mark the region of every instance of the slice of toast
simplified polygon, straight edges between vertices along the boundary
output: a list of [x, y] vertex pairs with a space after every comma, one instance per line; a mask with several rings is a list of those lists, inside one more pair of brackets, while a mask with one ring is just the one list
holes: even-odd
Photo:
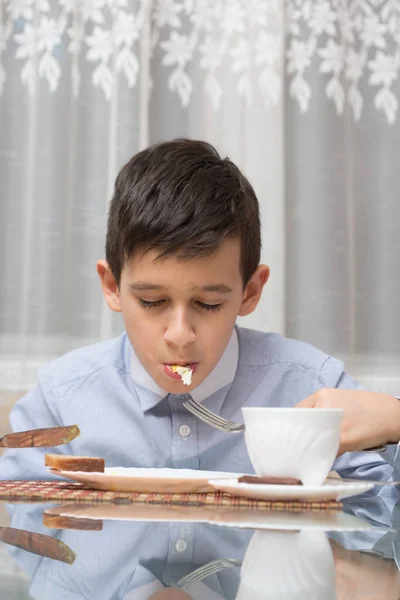
[[99, 472], [105, 472], [105, 460], [98, 457], [90, 457], [55, 454], [45, 454], [45, 465], [58, 470], [67, 471]]

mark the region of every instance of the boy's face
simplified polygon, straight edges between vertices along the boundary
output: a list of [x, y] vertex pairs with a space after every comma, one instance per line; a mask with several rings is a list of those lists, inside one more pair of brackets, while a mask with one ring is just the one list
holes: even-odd
[[[165, 391], [174, 394], [183, 394], [198, 386], [214, 368], [220, 359], [229, 341], [237, 316], [243, 316], [253, 311], [257, 305], [263, 286], [269, 277], [269, 268], [263, 264], [259, 266], [244, 290], [240, 269], [240, 244], [238, 239], [226, 239], [212, 256], [195, 259], [183, 260], [174, 255], [156, 261], [159, 252], [137, 253], [124, 265], [118, 287], [106, 261], [99, 261], [97, 267], [106, 300], [111, 309], [122, 313], [128, 337], [140, 361], [155, 382]], [[176, 364], [190, 366], [193, 371], [192, 382], [190, 386], [184, 384], [167, 366]]]

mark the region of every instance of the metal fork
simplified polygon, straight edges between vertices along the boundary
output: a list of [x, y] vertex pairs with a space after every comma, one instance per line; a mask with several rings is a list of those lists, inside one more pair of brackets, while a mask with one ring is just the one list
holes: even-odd
[[[245, 429], [245, 425], [232, 421], [230, 421], [219, 416], [201, 404], [190, 397], [189, 399], [183, 403], [184, 408], [195, 416], [202, 420], [209, 425], [224, 432], [243, 432]], [[363, 452], [373, 453], [386, 451], [386, 446], [364, 449]]]
[[242, 563], [238, 560], [234, 559], [217, 559], [206, 564], [200, 567], [182, 578], [177, 582], [176, 587], [186, 589], [205, 578], [210, 576], [215, 573], [225, 568], [240, 567]]
[[219, 416], [202, 405], [190, 397], [189, 400], [183, 403], [184, 408], [200, 419], [213, 427], [226, 432], [241, 432], [245, 430], [245, 425], [233, 421], [229, 421]]

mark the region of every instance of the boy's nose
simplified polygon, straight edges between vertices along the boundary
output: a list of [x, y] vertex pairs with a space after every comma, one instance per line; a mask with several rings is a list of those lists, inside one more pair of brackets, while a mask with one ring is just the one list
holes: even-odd
[[183, 347], [195, 340], [195, 333], [192, 325], [184, 314], [180, 313], [174, 316], [169, 322], [164, 334], [164, 339], [168, 344], [172, 344], [178, 347]]

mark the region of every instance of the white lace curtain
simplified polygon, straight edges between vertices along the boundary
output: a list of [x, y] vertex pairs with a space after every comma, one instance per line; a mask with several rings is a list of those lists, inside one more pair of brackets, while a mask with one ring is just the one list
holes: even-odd
[[400, 0], [2, 0], [0, 7], [0, 313], [0, 387], [29, 386], [38, 363], [71, 348], [119, 333], [122, 323], [104, 306], [93, 265], [103, 253], [106, 210], [117, 171], [132, 154], [152, 142], [178, 136], [205, 138], [238, 163], [254, 184], [262, 207], [264, 244], [263, 259], [271, 265], [272, 275], [259, 310], [242, 325], [277, 331], [309, 341], [329, 352], [346, 358], [356, 375], [369, 376], [375, 388], [395, 389], [400, 383], [399, 239], [400, 203], [398, 199], [400, 132], [398, 111], [400, 58]]
[[[400, 74], [400, 0], [57, 0], [2, 0], [0, 51], [10, 51], [10, 45], [14, 45], [14, 56], [19, 62], [21, 79], [32, 94], [39, 78], [46, 81], [50, 92], [56, 92], [62, 77], [69, 77], [72, 96], [78, 99], [81, 89], [83, 60], [93, 67], [84, 71], [94, 85], [102, 90], [107, 100], [112, 100], [118, 79], [123, 79], [129, 88], [135, 88], [144, 55], [159, 53], [159, 58], [168, 73], [168, 88], [179, 96], [182, 106], [188, 106], [194, 88], [203, 87], [214, 109], [219, 110], [224, 92], [223, 78], [226, 67], [236, 75], [236, 93], [249, 103], [256, 89], [262, 92], [266, 105], [276, 105], [281, 101], [282, 87], [280, 64], [284, 52], [290, 97], [295, 98], [302, 112], [309, 110], [312, 93], [309, 76], [314, 66], [323, 77], [326, 96], [334, 103], [338, 114], [343, 114], [347, 102], [355, 119], [359, 122], [365, 101], [360, 87], [366, 82], [375, 89], [370, 98], [389, 123], [394, 123], [399, 103], [392, 85]], [[196, 63], [202, 72], [202, 80], [194, 82], [188, 71]], [[8, 77], [3, 64], [0, 68], [0, 92]]]

